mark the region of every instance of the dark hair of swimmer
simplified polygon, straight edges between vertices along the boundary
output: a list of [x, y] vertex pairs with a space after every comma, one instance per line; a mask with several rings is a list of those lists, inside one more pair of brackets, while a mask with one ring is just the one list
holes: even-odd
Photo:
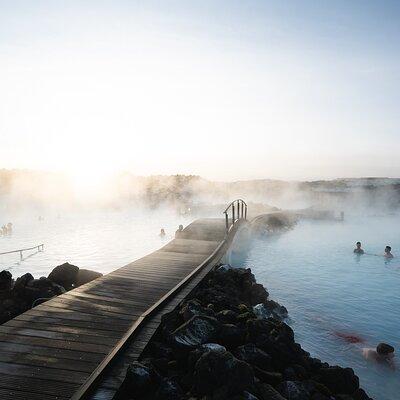
[[388, 344], [384, 343], [379, 343], [377, 347], [376, 348], [377, 353], [381, 355], [388, 355], [394, 353], [395, 350], [394, 347]]
[[360, 247], [361, 246], [361, 242], [359, 241], [357, 242], [356, 243], [357, 247]]
[[391, 250], [391, 246], [386, 246], [385, 248], [385, 252], [391, 252], [392, 248]]

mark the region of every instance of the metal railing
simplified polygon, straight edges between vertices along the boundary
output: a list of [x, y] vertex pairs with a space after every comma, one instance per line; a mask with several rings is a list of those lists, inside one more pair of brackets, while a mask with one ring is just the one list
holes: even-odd
[[225, 214], [226, 228], [226, 232], [228, 232], [231, 226], [233, 226], [237, 220], [242, 219], [247, 219], [247, 205], [245, 201], [241, 199], [237, 199], [237, 200], [232, 201], [228, 206], [223, 213]]
[[22, 261], [23, 257], [23, 252], [37, 249], [38, 253], [39, 252], [44, 250], [44, 244], [40, 244], [38, 245], [33, 247], [16, 250], [0, 253], [0, 256], [3, 255], [15, 253], [20, 253], [20, 258]]

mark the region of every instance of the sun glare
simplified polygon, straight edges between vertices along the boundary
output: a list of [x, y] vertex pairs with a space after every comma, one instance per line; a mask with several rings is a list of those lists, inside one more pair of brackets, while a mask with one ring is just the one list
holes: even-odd
[[107, 194], [106, 187], [109, 180], [112, 174], [108, 171], [88, 168], [82, 168], [78, 170], [69, 171], [67, 174], [71, 182], [73, 191], [76, 199], [81, 200], [95, 200], [103, 197]]

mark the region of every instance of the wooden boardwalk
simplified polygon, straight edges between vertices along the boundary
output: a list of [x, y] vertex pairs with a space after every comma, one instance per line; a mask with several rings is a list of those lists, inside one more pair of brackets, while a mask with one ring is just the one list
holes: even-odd
[[[126, 349], [113, 360], [113, 368], [109, 369], [102, 379], [98, 389], [91, 395], [93, 399], [111, 399], [122, 379], [127, 365], [138, 357], [159, 324], [162, 313], [173, 309], [221, 257], [227, 244], [225, 221], [221, 219], [200, 219], [186, 227], [181, 238], [174, 239], [162, 248], [107, 275], [38, 306], [0, 326], [0, 398], [6, 400], [32, 400], [81, 399], [82, 389], [110, 355], [124, 336], [144, 313], [186, 278], [189, 282], [160, 307], [159, 312], [149, 318]], [[207, 268], [198, 273], [199, 267], [207, 264]], [[196, 279], [191, 277], [196, 271]]]

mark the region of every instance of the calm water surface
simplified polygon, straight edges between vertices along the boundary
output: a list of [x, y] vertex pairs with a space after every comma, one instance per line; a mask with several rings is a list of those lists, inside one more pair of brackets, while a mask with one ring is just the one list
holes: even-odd
[[[400, 397], [400, 218], [396, 216], [384, 217], [353, 218], [343, 223], [311, 222], [301, 222], [294, 230], [279, 236], [255, 239], [245, 260], [246, 265], [251, 266], [258, 280], [266, 285], [272, 297], [287, 307], [289, 311], [291, 325], [295, 332], [296, 340], [312, 355], [332, 364], [352, 367], [360, 378], [362, 387], [377, 400], [392, 400]], [[392, 344], [397, 350], [397, 370], [365, 361], [362, 355], [362, 347], [374, 347], [382, 341]], [[382, 255], [385, 244], [390, 244], [396, 257], [388, 263], [381, 257], [371, 255], [355, 256], [352, 252], [357, 239], [362, 241], [365, 251]], [[352, 344], [341, 338], [339, 334], [349, 334], [361, 337], [364, 343]]]
[[[84, 212], [54, 213], [45, 216], [42, 221], [38, 221], [38, 215], [22, 214], [13, 217], [9, 216], [0, 225], [12, 221], [13, 225], [13, 234], [8, 237], [0, 237], [0, 253], [17, 249], [35, 246], [44, 242], [44, 252], [35, 254], [35, 251], [24, 253], [24, 257], [29, 256], [20, 262], [18, 254], [0, 256], [0, 270], [9, 269], [15, 278], [29, 271], [36, 277], [47, 275], [55, 266], [67, 261], [82, 268], [92, 269], [103, 273], [107, 273], [120, 267], [159, 248], [171, 240], [179, 224], [187, 225], [193, 218], [185, 218], [167, 210], [159, 210], [154, 212], [129, 210], [120, 211], [88, 210]], [[167, 235], [163, 239], [158, 236], [161, 228], [165, 228]]]

